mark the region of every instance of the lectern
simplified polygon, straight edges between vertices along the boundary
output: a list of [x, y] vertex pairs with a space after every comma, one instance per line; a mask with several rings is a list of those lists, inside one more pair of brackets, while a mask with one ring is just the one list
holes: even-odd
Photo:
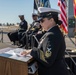
[[[30, 65], [27, 65], [33, 61], [33, 58], [32, 57], [28, 55], [29, 56], [18, 56], [14, 53], [15, 49], [11, 48], [3, 48], [5, 49], [1, 49], [0, 52], [0, 75], [30, 75], [29, 72], [28, 66]], [[31, 74], [33, 75], [37, 75], [37, 73], [33, 73], [35, 74]], [[19, 50], [18, 47], [17, 50]]]

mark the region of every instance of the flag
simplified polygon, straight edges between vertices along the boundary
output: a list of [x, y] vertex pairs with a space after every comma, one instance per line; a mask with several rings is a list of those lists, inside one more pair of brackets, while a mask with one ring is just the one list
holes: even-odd
[[73, 0], [74, 12], [74, 16], [76, 19], [76, 0]]
[[39, 7], [51, 7], [50, 4], [49, 0], [34, 0], [34, 9], [38, 10], [36, 9]]
[[67, 19], [66, 6], [67, 5], [65, 0], [58, 0], [58, 5], [60, 8], [61, 14], [60, 15], [60, 19], [61, 19], [63, 23], [62, 23], [61, 27], [64, 33], [68, 33], [68, 26]]
[[40, 7], [51, 7], [50, 4], [49, 0], [40, 0]]

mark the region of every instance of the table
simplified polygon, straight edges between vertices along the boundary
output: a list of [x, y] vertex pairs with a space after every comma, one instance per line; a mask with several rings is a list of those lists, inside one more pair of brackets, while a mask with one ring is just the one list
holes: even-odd
[[[4, 48], [4, 49], [0, 50], [0, 75], [30, 75], [30, 74], [28, 74], [28, 64], [31, 63], [33, 61], [33, 58], [31, 56], [26, 56], [26, 57], [19, 57], [20, 56], [14, 55], [13, 51], [14, 49], [9, 47], [9, 48]], [[32, 75], [38, 75], [36, 73]], [[2, 55], [2, 54], [6, 54], [6, 55]], [[12, 57], [11, 54], [13, 54]], [[8, 55], [6, 53], [8, 53]], [[9, 54], [9, 53], [11, 53]]]

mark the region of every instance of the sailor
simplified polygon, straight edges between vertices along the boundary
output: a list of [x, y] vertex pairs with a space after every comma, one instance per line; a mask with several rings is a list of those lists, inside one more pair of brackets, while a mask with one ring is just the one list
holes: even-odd
[[39, 16], [39, 21], [42, 27], [43, 27], [46, 32], [41, 39], [39, 44], [37, 48], [35, 47], [31, 50], [22, 52], [22, 54], [28, 55], [26, 54], [30, 53], [33, 58], [37, 61], [38, 67], [38, 75], [70, 75], [65, 63], [64, 57], [65, 49], [66, 48], [64, 39], [63, 35], [58, 26], [59, 25], [63, 24], [61, 23], [63, 22], [59, 20], [58, 15], [59, 13], [60, 15], [60, 11], [55, 9], [44, 7], [40, 7], [38, 8]]
[[28, 27], [27, 21], [24, 19], [24, 15], [19, 15], [19, 17], [21, 21], [19, 25], [19, 29], [15, 31], [10, 32], [9, 31], [8, 36], [10, 40], [10, 41], [14, 42], [15, 45], [15, 42], [20, 40], [21, 38], [22, 32], [26, 31]]
[[18, 31], [18, 37], [19, 41], [20, 41], [22, 37], [22, 33], [26, 31], [28, 28], [28, 24], [24, 17], [24, 15], [19, 15], [20, 21], [21, 19], [20, 25], [19, 23], [20, 29]]
[[31, 25], [35, 25], [34, 24], [37, 20], [38, 19], [38, 15], [36, 13], [32, 13], [32, 19], [33, 21]]
[[33, 21], [31, 25], [31, 29], [29, 29], [33, 31], [34, 30], [36, 31], [34, 33], [38, 31], [38, 29], [42, 28], [41, 27], [40, 23], [36, 20], [38, 20], [38, 15], [36, 13], [32, 13], [32, 17]]
[[19, 15], [19, 17], [21, 21], [19, 25], [21, 29], [26, 30], [27, 30], [28, 27], [27, 22], [24, 17], [24, 15]]
[[[33, 19], [33, 21], [29, 29], [24, 33], [23, 37], [21, 38], [22, 45], [20, 46], [21, 49], [22, 47], [27, 46], [28, 43], [29, 43], [29, 49], [31, 47], [31, 44], [32, 46], [34, 45], [32, 43], [33, 41], [32, 41], [33, 39], [32, 39], [32, 35], [35, 34], [41, 29], [41, 26], [40, 23], [37, 20], [38, 19], [38, 15], [36, 13], [32, 13], [32, 19]], [[26, 40], [28, 40], [27, 42]], [[32, 39], [32, 40], [31, 40]], [[27, 44], [26, 43], [27, 43]], [[28, 47], [27, 48], [28, 48]]]

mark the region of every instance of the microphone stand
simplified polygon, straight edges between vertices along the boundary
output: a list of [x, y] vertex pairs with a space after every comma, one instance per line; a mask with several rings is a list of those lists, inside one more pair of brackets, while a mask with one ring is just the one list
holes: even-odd
[[33, 35], [33, 36], [39, 45], [39, 42], [35, 35]]

